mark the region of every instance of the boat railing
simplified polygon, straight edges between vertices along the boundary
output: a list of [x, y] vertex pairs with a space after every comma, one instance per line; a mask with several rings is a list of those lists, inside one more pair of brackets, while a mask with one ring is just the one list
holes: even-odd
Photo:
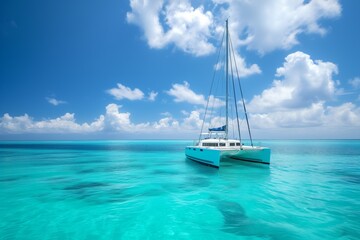
[[226, 139], [226, 133], [221, 131], [222, 132], [216, 131], [208, 131], [210, 132], [202, 133], [201, 132], [200, 140], [205, 139]]

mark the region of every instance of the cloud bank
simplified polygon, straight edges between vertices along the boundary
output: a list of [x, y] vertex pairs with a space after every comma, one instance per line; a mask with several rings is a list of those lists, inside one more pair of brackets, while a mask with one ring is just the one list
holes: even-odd
[[260, 129], [269, 128], [337, 127], [360, 127], [360, 108], [354, 104], [349, 102], [344, 103], [338, 106], [331, 106], [336, 102], [337, 92], [341, 90], [337, 88], [338, 84], [334, 77], [338, 72], [338, 68], [334, 63], [317, 60], [312, 60], [310, 55], [300, 52], [295, 52], [286, 57], [282, 67], [279, 67], [276, 72], [276, 77], [280, 78], [273, 81], [272, 86], [262, 91], [260, 95], [255, 95], [248, 105], [251, 115], [253, 126]]
[[276, 77], [283, 78], [274, 80], [271, 87], [264, 90], [261, 94], [254, 97], [249, 104], [249, 108], [254, 112], [265, 112], [306, 107], [310, 107], [314, 103], [331, 100], [335, 98], [336, 88], [336, 81], [333, 79], [334, 75], [338, 73], [338, 69], [336, 65], [330, 62], [324, 62], [320, 60], [313, 61], [309, 55], [299, 51], [288, 55], [285, 59], [284, 65], [276, 70]]
[[[309, 54], [298, 51], [290, 54], [284, 59], [284, 63], [277, 69], [274, 80], [271, 86], [252, 98], [248, 103], [248, 107], [251, 126], [256, 133], [258, 137], [264, 137], [264, 132], [268, 138], [294, 137], [311, 138], [317, 137], [338, 138], [358, 138], [360, 125], [360, 108], [353, 103], [349, 102], [336, 105], [337, 93], [340, 87], [335, 78], [338, 72], [338, 68], [334, 63], [320, 60], [313, 60]], [[121, 112], [121, 106], [114, 103], [108, 104], [105, 108], [105, 113], [89, 123], [77, 123], [74, 113], [67, 113], [57, 118], [36, 121], [26, 114], [22, 116], [12, 116], [6, 112], [0, 119], [0, 134], [25, 134], [29, 133], [48, 134], [54, 133], [65, 134], [73, 133], [84, 134], [94, 133], [99, 134], [129, 134], [134, 137], [143, 136], [141, 137], [161, 138], [165, 136], [192, 137], [198, 133], [202, 125], [202, 120], [206, 101], [204, 96], [193, 91], [188, 82], [173, 84], [171, 88], [165, 91], [176, 103], [188, 104], [198, 108], [189, 112], [182, 110], [183, 117], [176, 119], [167, 111], [158, 121], [150, 122], [134, 123], [131, 119], [131, 112]], [[132, 90], [120, 84], [115, 92], [120, 98], [135, 99], [144, 97], [137, 88]], [[224, 123], [223, 119], [218, 117], [212, 117], [209, 124], [214, 126]], [[358, 88], [358, 81], [356, 77], [349, 82], [354, 88]], [[212, 100], [218, 103], [217, 107], [223, 106], [224, 102], [211, 96]], [[150, 91], [149, 98], [155, 99], [157, 93]], [[229, 121], [234, 122], [235, 118]]]
[[242, 77], [262, 72], [257, 64], [248, 65], [245, 59], [240, 53], [240, 48], [245, 47], [249, 50], [253, 50], [263, 55], [277, 49], [288, 49], [298, 44], [300, 35], [309, 34], [326, 35], [327, 29], [319, 23], [325, 19], [330, 19], [340, 16], [342, 10], [338, 0], [313, 0], [309, 1], [297, 0], [288, 1], [284, 0], [256, 0], [252, 1], [242, 0], [212, 0], [205, 3], [186, 0], [156, 0], [152, 1], [142, 0], [130, 0], [130, 9], [126, 17], [128, 23], [138, 26], [143, 32], [145, 40], [151, 48], [160, 49], [170, 46], [174, 46], [181, 51], [196, 56], [204, 56], [214, 53], [219, 43], [215, 40], [220, 39], [224, 31], [224, 21], [229, 18], [229, 29], [236, 52], [236, 57]]

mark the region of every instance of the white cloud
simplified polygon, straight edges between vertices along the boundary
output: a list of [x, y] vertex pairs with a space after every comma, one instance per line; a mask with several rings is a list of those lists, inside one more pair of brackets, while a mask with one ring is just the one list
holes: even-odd
[[[298, 36], [302, 34], [317, 34], [322, 35], [326, 34], [327, 29], [319, 24], [322, 20], [340, 16], [342, 8], [338, 0], [313, 0], [309, 1], [297, 0], [288, 1], [284, 0], [256, 0], [252, 1], [242, 0], [214, 0], [205, 4], [187, 0], [156, 0], [152, 1], [142, 0], [130, 0], [131, 11], [127, 12], [127, 21], [140, 27], [143, 31], [148, 44], [152, 48], [160, 49], [172, 44], [182, 51], [198, 56], [208, 55], [215, 52], [214, 41], [220, 38], [224, 30], [225, 19], [229, 18], [229, 29], [234, 47], [236, 60], [238, 64], [240, 77], [261, 73], [260, 67], [256, 64], [247, 64], [245, 58], [238, 52], [242, 46], [250, 50], [254, 50], [263, 55], [276, 49], [288, 49], [299, 43]], [[222, 65], [216, 65], [214, 69], [219, 69]]]
[[26, 114], [22, 116], [13, 117], [6, 113], [0, 120], [0, 132], [5, 133], [64, 133], [84, 133], [97, 132], [102, 130], [104, 126], [104, 116], [100, 114], [100, 117], [90, 124], [86, 123], [81, 124], [77, 124], [73, 113], [67, 113], [60, 117], [53, 119], [43, 120], [39, 121], [35, 121], [30, 117]]
[[209, 100], [208, 98], [209, 103], [209, 107], [213, 108], [217, 108], [225, 106], [226, 102], [225, 104], [225, 101], [222, 100], [213, 96], [214, 95], [210, 95]]
[[253, 130], [258, 138], [265, 136], [273, 138], [354, 138], [358, 139], [360, 136], [360, 108], [351, 103], [347, 102], [339, 106], [327, 106], [323, 103], [317, 103], [307, 108], [295, 109], [289, 109], [285, 111], [280, 111], [258, 114], [250, 114], [250, 122]]
[[108, 104], [106, 107], [106, 111], [105, 115], [101, 115], [91, 123], [86, 123], [80, 124], [76, 122], [75, 115], [74, 113], [67, 113], [62, 116], [57, 118], [37, 121], [34, 120], [26, 114], [22, 116], [13, 117], [6, 113], [0, 119], [0, 133], [13, 133], [17, 134], [22, 133], [43, 133], [47, 134], [56, 133], [66, 134], [73, 133], [97, 133], [105, 131], [106, 132], [133, 132], [144, 131], [149, 127], [149, 123], [134, 124], [130, 121], [130, 112], [120, 112], [121, 106], [114, 104]]
[[[206, 106], [207, 102], [207, 101], [204, 96], [205, 95], [195, 93], [194, 91], [190, 89], [190, 86], [188, 82], [184, 81], [182, 85], [177, 83], [172, 85], [172, 87], [170, 90], [166, 91], [167, 94], [174, 97], [174, 101], [177, 102], [186, 102], [192, 104]], [[216, 98], [212, 95], [211, 94], [209, 98], [209, 102], [214, 108], [220, 107], [225, 105], [224, 101], [218, 98]]]
[[[247, 66], [247, 64], [245, 60], [238, 52], [234, 52], [234, 58], [236, 65], [236, 68], [233, 69], [233, 74], [235, 75], [239, 74], [239, 77], [245, 77], [253, 74], [257, 74], [261, 73], [261, 71], [260, 67], [256, 64], [252, 64], [251, 66]], [[238, 71], [236, 73], [236, 69], [237, 68]]]
[[[195, 8], [189, 0], [179, 0], [169, 1], [157, 0], [153, 1], [139, 0], [130, 0], [131, 12], [127, 12], [127, 22], [138, 25], [143, 31], [148, 44], [152, 48], [160, 49], [172, 44], [184, 52], [197, 56], [207, 55], [215, 52], [215, 48], [212, 42], [214, 39], [218, 39], [224, 30], [223, 26], [225, 21], [224, 15], [221, 21], [215, 20], [211, 12], [216, 7], [213, 5], [210, 10], [205, 10], [205, 5], [200, 5]], [[236, 51], [236, 57], [238, 64], [240, 76], [245, 76], [262, 72], [257, 64], [253, 64], [248, 67], [244, 58]], [[206, 6], [212, 5], [212, 3], [208, 3]], [[236, 44], [235, 49], [239, 46]]]
[[119, 87], [107, 90], [107, 93], [111, 95], [116, 99], [119, 100], [123, 99], [134, 100], [140, 100], [144, 98], [144, 93], [140, 90], [137, 88], [136, 88], [133, 90], [119, 83], [116, 85]]
[[148, 100], [149, 99], [151, 101], [155, 101], [156, 98], [158, 94], [157, 92], [151, 91], [149, 94]]
[[120, 112], [120, 108], [122, 107], [116, 104], [112, 103], [113, 104], [108, 104], [106, 107], [105, 122], [105, 126], [106, 130], [110, 131], [125, 132], [136, 132], [147, 131], [145, 130], [149, 128], [149, 123], [145, 123], [135, 124], [131, 122], [130, 117], [131, 114], [128, 112]]
[[67, 103], [67, 102], [62, 100], [58, 100], [54, 98], [48, 98], [47, 96], [46, 100], [51, 104], [55, 106], [59, 106], [58, 105]]
[[132, 122], [130, 118], [131, 114], [128, 112], [120, 112], [121, 106], [114, 104], [110, 104], [106, 106], [105, 122], [105, 127], [107, 131], [112, 132], [121, 132], [137, 134], [136, 133], [146, 134], [166, 132], [174, 133], [179, 130], [179, 122], [172, 117], [170, 113], [164, 113], [165, 117], [155, 122], [151, 123], [148, 122], [136, 124]]
[[218, 71], [222, 69], [223, 69], [224, 65], [224, 63], [223, 62], [219, 62], [214, 65], [214, 70]]
[[309, 107], [314, 103], [330, 100], [334, 98], [336, 93], [336, 83], [332, 76], [338, 72], [336, 65], [330, 62], [324, 62], [320, 60], [313, 61], [310, 56], [302, 52], [295, 52], [286, 57], [283, 66], [277, 69], [276, 76], [279, 77], [283, 77], [283, 79], [274, 81], [271, 87], [263, 91], [260, 95], [256, 95], [249, 103], [249, 108], [253, 112], [261, 113], [262, 112], [277, 111], [285, 109]]
[[171, 117], [166, 117], [159, 120], [159, 121], [152, 124], [150, 129], [155, 129], [155, 131], [162, 130], [173, 130], [171, 131], [178, 130], [179, 128], [179, 122]]
[[190, 86], [188, 82], [184, 81], [182, 85], [177, 83], [172, 85], [172, 88], [165, 92], [169, 95], [175, 97], [174, 101], [177, 102], [185, 102], [198, 105], [205, 105], [206, 101], [203, 95], [199, 94], [197, 94], [193, 91], [190, 88]]
[[160, 22], [159, 18], [159, 14], [163, 6], [163, 0], [155, 0], [151, 1], [143, 0], [130, 0], [130, 5], [132, 12], [127, 12], [127, 21], [134, 24], [139, 25], [143, 30], [146, 38], [147, 38], [149, 46], [155, 48], [159, 48], [163, 47], [166, 43], [165, 39], [163, 37], [164, 31], [163, 33], [163, 28]]
[[164, 113], [165, 116], [157, 121], [151, 123], [149, 122], [140, 123], [136, 124], [131, 121], [131, 113], [127, 112], [121, 112], [121, 106], [111, 103], [106, 106], [104, 115], [101, 115], [91, 123], [77, 123], [75, 117], [75, 113], [67, 113], [62, 116], [57, 118], [37, 121], [27, 115], [13, 117], [6, 113], [0, 119], [0, 134], [75, 134], [85, 134], [90, 133], [105, 134], [128, 133], [134, 134], [134, 137], [137, 134], [158, 134], [152, 137], [161, 137], [161, 133], [174, 137], [174, 134], [181, 136], [181, 134], [186, 133], [193, 132], [194, 130], [199, 131], [199, 127], [201, 123], [200, 118], [199, 120], [200, 113], [193, 111], [180, 122], [179, 120], [173, 118], [170, 113]]
[[349, 81], [350, 85], [355, 89], [360, 89], [360, 78], [358, 77], [356, 77], [350, 80]]
[[286, 49], [290, 48], [298, 43], [298, 35], [310, 33], [324, 35], [327, 30], [318, 23], [323, 19], [336, 17], [341, 14], [341, 7], [338, 0], [313, 0], [308, 2], [301, 0], [294, 0], [290, 1], [282, 0], [272, 0], [274, 1], [258, 0], [249, 1], [241, 0], [213, 0], [222, 10], [222, 16], [230, 16], [230, 27], [232, 33], [238, 33], [236, 39], [234, 39], [236, 46], [241, 45], [246, 46], [250, 49], [253, 49], [261, 53], [266, 53], [278, 49]]
[[[175, 137], [179, 138], [184, 137], [196, 138], [199, 134], [202, 123], [202, 110], [187, 112], [182, 112], [185, 116], [180, 119], [173, 118], [170, 113], [164, 113], [162, 118], [155, 122], [133, 123], [129, 112], [121, 112], [121, 106], [112, 103], [107, 105], [105, 113], [90, 123], [77, 124], [74, 113], [67, 113], [60, 117], [46, 120], [36, 121], [27, 115], [13, 117], [6, 113], [0, 119], [0, 134], [75, 134], [84, 134], [91, 133], [103, 136], [102, 134], [120, 134], [119, 137], [124, 136], [121, 134], [131, 134], [132, 137], [151, 137], [149, 138]], [[323, 102], [312, 104], [309, 108], [291, 109], [281, 112], [258, 113], [250, 115], [250, 122], [253, 130], [255, 138], [264, 137], [270, 138], [287, 137], [323, 137], [339, 138], [343, 137], [358, 138], [360, 125], [360, 108], [352, 103], [345, 103], [339, 106], [326, 106]], [[224, 117], [213, 117], [208, 119], [204, 126], [203, 131], [207, 131], [208, 126], [221, 126], [225, 122]], [[236, 125], [235, 119], [229, 119], [230, 126]], [[242, 123], [242, 127], [244, 127], [244, 123], [241, 119]], [[264, 131], [268, 134], [264, 136]]]
[[122, 130], [127, 129], [131, 127], [130, 115], [131, 114], [127, 112], [125, 113], [121, 113], [119, 110], [121, 106], [119, 106], [115, 104], [110, 104], [106, 106], [106, 125], [111, 127], [111, 129], [120, 130]]
[[202, 123], [202, 119], [200, 119], [200, 112], [198, 111], [192, 111], [189, 115], [188, 117], [184, 118], [183, 123], [184, 124], [182, 124], [185, 129], [193, 129], [199, 131], [201, 131], [200, 130]]
[[311, 127], [320, 126], [324, 124], [325, 112], [324, 106], [322, 102], [318, 102], [320, 103], [315, 103], [310, 106], [305, 108], [295, 109], [290, 109], [265, 113], [250, 114], [251, 122], [251, 126], [255, 128], [286, 128], [307, 127]]
[[169, 112], [164, 112], [162, 113], [161, 114], [161, 115], [166, 117], [170, 117], [173, 115]]
[[25, 114], [22, 116], [13, 117], [11, 116], [7, 113], [6, 112], [0, 120], [0, 128], [2, 131], [3, 132], [12, 132], [16, 133], [21, 132], [31, 127], [32, 123], [32, 121], [30, 117], [26, 114]]
[[131, 12], [127, 12], [127, 21], [137, 25], [143, 29], [146, 38], [150, 47], [155, 48], [162, 48], [169, 44], [173, 44], [180, 49], [186, 52], [199, 56], [205, 55], [214, 52], [214, 47], [209, 41], [211, 34], [211, 28], [213, 21], [213, 17], [211, 11], [205, 11], [203, 6], [201, 6], [194, 8], [188, 0], [178, 0], [170, 1], [156, 0], [152, 1], [142, 0], [130, 0]]
[[[250, 117], [251, 126], [260, 131], [264, 130], [275, 137], [302, 137], [300, 138], [313, 137], [359, 137], [358, 133], [360, 125], [360, 108], [354, 104], [348, 102], [335, 107], [328, 104], [336, 97], [339, 90], [335, 87], [339, 85], [333, 78], [333, 74], [337, 74], [338, 70], [336, 65], [330, 62], [326, 62], [319, 60], [313, 61], [310, 56], [301, 52], [295, 52], [286, 57], [283, 66], [277, 69], [276, 76], [283, 79], [273, 81], [272, 86], [253, 98], [248, 104], [248, 108], [251, 112]], [[293, 129], [287, 132], [283, 130], [289, 128]]]
[[[327, 107], [326, 112], [327, 113], [325, 117], [324, 123], [326, 126], [341, 127], [355, 126], [360, 127], [360, 108], [355, 105], [355, 104], [348, 102], [338, 106], [331, 106]], [[358, 131], [358, 137], [360, 137], [360, 131]]]
[[169, 28], [166, 34], [166, 38], [173, 42], [181, 49], [197, 56], [206, 55], [215, 51], [215, 49], [211, 43], [209, 43], [209, 39], [211, 36], [211, 26], [213, 21], [213, 17], [211, 11], [205, 11], [203, 6], [199, 6], [198, 8], [194, 8], [188, 0], [175, 0], [169, 2], [165, 9], [166, 13], [166, 22]]

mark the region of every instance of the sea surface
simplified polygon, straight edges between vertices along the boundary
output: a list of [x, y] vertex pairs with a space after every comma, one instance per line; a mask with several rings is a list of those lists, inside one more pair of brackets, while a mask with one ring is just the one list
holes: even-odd
[[132, 239], [339, 239], [360, 239], [360, 140], [268, 140], [254, 142], [272, 148], [271, 165], [267, 166], [233, 160], [224, 161], [218, 170], [186, 159], [183, 148], [193, 141], [78, 141], [0, 142], [0, 239]]

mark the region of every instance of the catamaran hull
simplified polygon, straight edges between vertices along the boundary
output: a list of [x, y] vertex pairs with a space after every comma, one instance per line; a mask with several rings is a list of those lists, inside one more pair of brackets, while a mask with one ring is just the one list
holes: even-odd
[[227, 158], [244, 161], [259, 163], [266, 164], [270, 164], [270, 149], [263, 147], [252, 147], [244, 146], [241, 150], [237, 149], [217, 149], [209, 148], [193, 147], [189, 146], [191, 147], [186, 147], [185, 152], [187, 158], [194, 161], [211, 166], [219, 168], [221, 159]]
[[185, 152], [187, 158], [189, 159], [200, 163], [218, 168], [220, 164], [221, 152], [220, 150], [208, 148], [190, 147], [186, 147]]
[[247, 146], [242, 148], [242, 150], [239, 150], [235, 152], [226, 152], [222, 155], [225, 157], [229, 157], [228, 158], [237, 160], [266, 164], [270, 164], [270, 156], [271, 152], [269, 148], [261, 147], [247, 147]]

